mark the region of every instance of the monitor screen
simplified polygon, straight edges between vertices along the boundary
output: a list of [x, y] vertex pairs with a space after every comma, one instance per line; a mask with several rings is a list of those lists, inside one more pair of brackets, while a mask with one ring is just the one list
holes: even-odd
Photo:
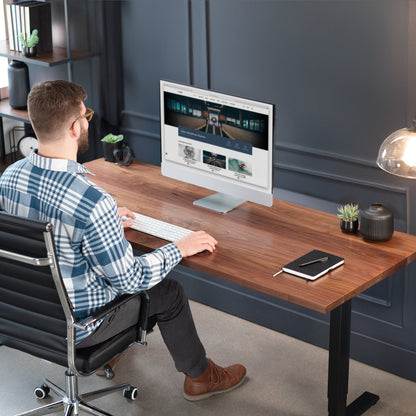
[[269, 206], [273, 205], [273, 155], [274, 105], [266, 103], [171, 82], [160, 80], [161, 168], [163, 175], [213, 190], [221, 193], [193, 203], [225, 213], [246, 200]]

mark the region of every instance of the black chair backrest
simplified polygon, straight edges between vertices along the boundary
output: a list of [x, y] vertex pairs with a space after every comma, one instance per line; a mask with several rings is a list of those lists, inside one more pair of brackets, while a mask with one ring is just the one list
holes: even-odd
[[56, 256], [51, 223], [34, 221], [0, 212], [0, 345], [5, 345], [51, 361], [67, 367], [67, 319], [54, 280], [52, 269], [59, 274], [59, 267], [55, 264], [42, 266], [29, 264], [23, 261], [11, 260], [6, 253], [12, 253], [35, 259], [47, 259]]

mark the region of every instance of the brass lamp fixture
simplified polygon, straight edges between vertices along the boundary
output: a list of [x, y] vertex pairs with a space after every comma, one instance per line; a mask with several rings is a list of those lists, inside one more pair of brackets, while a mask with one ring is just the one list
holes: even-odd
[[416, 178], [416, 120], [414, 120], [412, 128], [403, 128], [394, 132], [386, 138], [380, 147], [377, 159], [377, 165], [382, 169], [389, 173], [399, 176], [409, 178]]

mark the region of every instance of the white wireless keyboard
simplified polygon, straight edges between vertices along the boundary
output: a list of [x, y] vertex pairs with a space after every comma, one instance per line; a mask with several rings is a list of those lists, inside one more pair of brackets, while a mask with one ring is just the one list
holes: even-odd
[[138, 213], [134, 213], [136, 218], [133, 221], [132, 229], [152, 235], [159, 238], [164, 239], [171, 242], [175, 242], [193, 232], [191, 230], [184, 228], [159, 220]]

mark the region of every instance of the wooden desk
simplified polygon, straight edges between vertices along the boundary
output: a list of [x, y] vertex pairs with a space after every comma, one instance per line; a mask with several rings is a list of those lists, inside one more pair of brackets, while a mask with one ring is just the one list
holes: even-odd
[[[204, 229], [220, 241], [214, 254], [204, 253], [182, 260], [182, 264], [191, 268], [305, 307], [323, 313], [330, 313], [330, 334], [328, 388], [328, 412], [329, 416], [360, 415], [379, 400], [377, 396], [367, 392], [347, 407], [351, 310], [352, 298], [416, 259], [416, 236], [395, 232], [391, 241], [380, 243], [367, 243], [360, 236], [343, 234], [340, 230], [338, 217], [275, 199], [272, 208], [246, 203], [226, 214], [215, 213], [193, 205], [193, 200], [210, 195], [211, 191], [164, 177], [160, 174], [160, 168], [136, 162], [126, 168], [100, 159], [86, 164], [87, 168], [97, 176], [91, 180], [113, 195], [119, 206], [126, 206], [134, 211], [194, 230]], [[274, 278], [273, 274], [285, 264], [313, 249], [319, 249], [345, 258], [345, 264], [313, 282], [283, 273]], [[163, 240], [129, 229], [125, 235], [135, 249], [150, 251], [161, 246]]]

